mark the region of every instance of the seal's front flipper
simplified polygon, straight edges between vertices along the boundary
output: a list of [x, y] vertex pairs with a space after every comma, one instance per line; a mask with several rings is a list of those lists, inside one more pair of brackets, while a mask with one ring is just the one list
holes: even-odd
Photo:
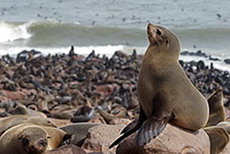
[[136, 118], [135, 120], [134, 120], [125, 127], [121, 132], [121, 134], [123, 134], [127, 132], [132, 129], [137, 125], [138, 121]]
[[[143, 123], [146, 119], [146, 117], [143, 111], [142, 107], [140, 107], [140, 113], [139, 118], [137, 124], [135, 121], [135, 123], [131, 122], [131, 124], [130, 124], [124, 128], [124, 131], [123, 129], [121, 134], [124, 134], [121, 136], [112, 143], [109, 147], [110, 148], [111, 148], [116, 145], [120, 143], [123, 139], [127, 137], [138, 130], [139, 129], [140, 129]], [[136, 125], [134, 127], [132, 126], [136, 123]]]
[[136, 142], [138, 146], [142, 146], [149, 142], [152, 139], [159, 135], [164, 129], [165, 128], [168, 121], [169, 120], [160, 120], [152, 118], [147, 120], [143, 123], [143, 124], [137, 135], [136, 140]]
[[130, 123], [122, 130], [120, 134], [125, 134], [126, 133], [134, 128], [138, 125], [139, 126], [138, 129], [140, 128], [143, 122], [147, 119], [143, 110], [141, 106], [140, 109], [139, 119], [136, 119], [134, 120]]

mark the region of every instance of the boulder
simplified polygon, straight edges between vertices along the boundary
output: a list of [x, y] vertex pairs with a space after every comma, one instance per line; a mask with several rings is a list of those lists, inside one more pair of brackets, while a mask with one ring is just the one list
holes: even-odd
[[127, 124], [131, 123], [131, 120], [130, 120], [126, 118], [114, 118], [116, 119], [112, 119], [110, 122], [110, 124], [115, 125], [121, 125], [119, 124], [125, 125], [129, 125]]
[[85, 140], [82, 146], [86, 151], [91, 152], [97, 152], [108, 153], [112, 154], [113, 153], [115, 154], [115, 148], [110, 149], [108, 148], [109, 146], [120, 134], [121, 129], [125, 127], [125, 125], [99, 125], [89, 129], [88, 137]]
[[120, 144], [117, 148], [116, 154], [120, 154], [150, 154], [154, 153], [159, 154], [179, 154], [177, 153], [184, 154], [209, 154], [210, 152], [210, 143], [208, 135], [202, 129], [198, 131], [194, 132], [191, 132], [168, 124], [161, 134], [154, 139], [153, 139], [148, 143], [144, 146], [140, 147], [135, 146], [135, 138], [136, 134], [134, 134], [127, 138], [122, 142]]
[[101, 124], [93, 123], [83, 122], [81, 123], [76, 123], [70, 124], [60, 127], [59, 128], [63, 130], [68, 134], [72, 134], [73, 136], [70, 143], [78, 146], [81, 146], [84, 141], [86, 138], [89, 132], [88, 131], [89, 129], [98, 125], [99, 125]]

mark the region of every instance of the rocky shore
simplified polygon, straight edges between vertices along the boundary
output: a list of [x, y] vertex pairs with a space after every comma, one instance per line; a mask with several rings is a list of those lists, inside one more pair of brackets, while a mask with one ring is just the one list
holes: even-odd
[[[138, 106], [137, 86], [136, 84], [142, 60], [142, 55], [137, 55], [135, 49], [131, 55], [127, 55], [121, 51], [116, 51], [112, 57], [100, 56], [93, 51], [86, 58], [76, 53], [73, 47], [68, 54], [43, 55], [38, 51], [33, 50], [29, 51], [23, 51], [14, 57], [6, 55], [0, 58], [0, 117], [6, 117], [17, 114], [26, 114], [32, 116], [39, 116], [51, 118], [58, 126], [62, 126], [66, 124], [87, 122], [113, 125], [117, 126], [117, 133], [114, 139], [119, 135], [119, 130], [126, 124], [137, 117], [139, 111]], [[230, 116], [228, 110], [230, 103], [230, 72], [217, 69], [212, 65], [206, 66], [203, 61], [195, 62], [194, 61], [188, 62], [180, 61], [180, 63], [193, 83], [203, 95], [207, 97], [218, 88], [222, 88], [224, 93], [224, 104], [226, 108], [227, 118]], [[80, 146], [86, 150], [70, 146], [66, 149], [77, 149], [83, 152], [98, 152], [106, 150], [101, 147], [94, 145], [87, 139]], [[107, 147], [114, 138], [110, 136], [109, 143], [104, 143]], [[199, 52], [203, 57], [203, 54]]]

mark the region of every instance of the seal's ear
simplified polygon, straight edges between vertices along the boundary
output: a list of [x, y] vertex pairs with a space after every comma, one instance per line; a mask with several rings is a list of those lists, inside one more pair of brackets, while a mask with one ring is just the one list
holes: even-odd
[[168, 39], [170, 38], [166, 38], [165, 43], [166, 41], [166, 46], [169, 47], [170, 40]]

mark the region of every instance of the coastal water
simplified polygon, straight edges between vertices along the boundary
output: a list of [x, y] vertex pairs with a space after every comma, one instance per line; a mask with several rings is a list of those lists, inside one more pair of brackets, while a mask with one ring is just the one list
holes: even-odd
[[[230, 58], [230, 12], [229, 8], [230, 4], [230, 0], [195, 0], [191, 1], [173, 0], [163, 0], [159, 1], [145, 0], [140, 1], [126, 0], [76, 0], [42, 0], [38, 1], [32, 0], [28, 1], [24, 0], [19, 1], [11, 0], [1, 0], [0, 11], [0, 55], [7, 54], [15, 54], [25, 49], [27, 50], [34, 49], [39, 50], [45, 54], [50, 53], [57, 53], [68, 52], [71, 45], [75, 45], [75, 50], [80, 54], [86, 55], [93, 50], [100, 54], [112, 55], [114, 51], [121, 50], [127, 53], [131, 53], [134, 48], [138, 53], [142, 54], [148, 45], [148, 41], [146, 35], [146, 26], [149, 22], [165, 26], [175, 31], [181, 41], [182, 50], [196, 51], [201, 50], [205, 52], [209, 55], [223, 59]], [[228, 65], [221, 63], [216, 65], [229, 69]], [[192, 59], [197, 60], [197, 57], [181, 57], [185, 59]]]

